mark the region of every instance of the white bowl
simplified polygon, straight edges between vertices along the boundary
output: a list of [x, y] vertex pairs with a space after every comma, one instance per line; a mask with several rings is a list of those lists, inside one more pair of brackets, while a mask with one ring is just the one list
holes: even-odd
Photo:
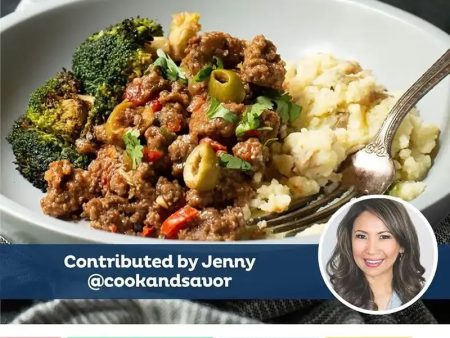
[[[307, 0], [270, 1], [266, 0], [242, 1], [221, 0], [217, 1], [196, 1], [192, 0], [162, 1], [141, 0], [131, 1], [112, 0], [108, 1], [92, 0], [49, 5], [43, 10], [15, 13], [1, 19], [1, 99], [1, 186], [0, 190], [1, 232], [18, 242], [109, 242], [113, 243], [154, 242], [158, 240], [118, 235], [91, 229], [85, 222], [78, 224], [55, 219], [42, 214], [39, 203], [42, 193], [33, 187], [15, 170], [12, 151], [5, 138], [13, 122], [25, 109], [30, 92], [63, 67], [70, 68], [72, 52], [88, 35], [124, 18], [137, 15], [157, 19], [167, 31], [172, 13], [185, 10], [201, 12], [203, 31], [224, 31], [241, 38], [250, 38], [261, 33], [274, 42], [284, 59], [293, 60], [314, 52], [329, 52], [341, 58], [350, 58], [358, 60], [364, 68], [372, 69], [378, 81], [392, 91], [405, 89], [415, 80], [450, 46], [450, 39], [448, 35], [425, 21], [387, 5], [373, 1]], [[418, 106], [425, 121], [436, 123], [442, 131], [440, 138], [440, 150], [426, 180], [427, 187], [424, 193], [412, 203], [436, 221], [449, 210], [441, 206], [448, 201], [450, 189], [448, 182], [450, 146], [450, 79], [440, 84], [421, 101]], [[317, 241], [317, 236], [311, 235], [300, 240], [304, 242]]]

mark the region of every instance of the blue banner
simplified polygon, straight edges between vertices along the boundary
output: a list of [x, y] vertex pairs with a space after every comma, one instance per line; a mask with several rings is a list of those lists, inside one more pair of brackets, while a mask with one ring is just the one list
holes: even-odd
[[[333, 297], [327, 288], [320, 274], [317, 257], [318, 245], [245, 245], [239, 244], [193, 245], [22, 245], [0, 245], [0, 299], [108, 298], [171, 298], [194, 299], [327, 299]], [[430, 299], [450, 299], [450, 245], [440, 245], [439, 250], [439, 260], [437, 272], [431, 285], [424, 297]]]

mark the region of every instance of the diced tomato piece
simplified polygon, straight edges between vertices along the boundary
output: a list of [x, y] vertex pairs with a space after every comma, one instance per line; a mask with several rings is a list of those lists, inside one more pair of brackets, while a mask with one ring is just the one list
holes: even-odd
[[143, 237], [150, 237], [153, 233], [155, 229], [153, 226], [144, 226], [142, 230], [141, 235]]
[[143, 152], [144, 159], [148, 162], [154, 162], [162, 158], [164, 154], [164, 152], [163, 151], [155, 150], [151, 150], [147, 147], [144, 147]]
[[227, 147], [216, 141], [208, 137], [202, 138], [200, 142], [204, 142], [207, 143], [212, 147], [215, 152], [222, 151], [227, 151]]
[[160, 101], [157, 99], [150, 101], [150, 106], [153, 112], [157, 112], [161, 110], [162, 109], [162, 105]]
[[186, 205], [168, 217], [163, 223], [160, 229], [160, 233], [170, 240], [176, 238], [179, 231], [187, 226], [189, 222], [194, 220], [199, 217], [199, 211], [196, 209], [188, 205]]

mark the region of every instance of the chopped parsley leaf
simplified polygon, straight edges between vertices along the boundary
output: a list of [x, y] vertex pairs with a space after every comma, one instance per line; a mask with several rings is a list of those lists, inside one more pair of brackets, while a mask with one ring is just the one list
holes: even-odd
[[223, 69], [223, 61], [218, 57], [214, 56], [212, 64], [208, 64], [202, 67], [200, 71], [194, 76], [193, 80], [196, 82], [200, 82], [206, 80], [210, 75], [213, 70], [218, 69]]
[[161, 70], [165, 78], [172, 81], [179, 81], [183, 83], [183, 84], [187, 84], [187, 79], [185, 74], [168, 55], [166, 55], [162, 49], [157, 49], [156, 53], [157, 53], [158, 57], [153, 64], [154, 67], [159, 67]]
[[205, 66], [201, 68], [199, 72], [195, 75], [193, 79], [195, 82], [199, 82], [203, 81], [208, 78], [213, 70], [212, 66], [210, 65], [205, 65]]
[[222, 118], [227, 121], [233, 123], [237, 122], [239, 119], [237, 115], [223, 106], [215, 97], [210, 97], [209, 103], [210, 102], [209, 108], [207, 114], [208, 118], [212, 119], [213, 118]]
[[140, 135], [139, 130], [133, 129], [128, 131], [124, 134], [123, 138], [126, 148], [126, 152], [131, 160], [132, 164], [132, 168], [134, 171], [142, 161], [143, 155], [143, 147], [140, 143], [139, 137]]
[[248, 171], [252, 169], [252, 167], [250, 163], [246, 161], [232, 155], [226, 153], [222, 153], [219, 155], [219, 163], [220, 165], [229, 169], [236, 169], [246, 171]]
[[252, 105], [247, 108], [242, 119], [238, 125], [235, 132], [237, 137], [244, 135], [247, 131], [251, 130], [255, 130], [259, 128], [260, 124], [259, 118], [265, 110], [273, 108], [273, 104], [268, 98], [264, 97], [258, 97], [255, 104]]
[[292, 102], [292, 98], [289, 94], [285, 93], [277, 97], [267, 98], [274, 102], [276, 106], [275, 111], [279, 114], [281, 119], [283, 123], [292, 123], [300, 116], [301, 108], [300, 106]]

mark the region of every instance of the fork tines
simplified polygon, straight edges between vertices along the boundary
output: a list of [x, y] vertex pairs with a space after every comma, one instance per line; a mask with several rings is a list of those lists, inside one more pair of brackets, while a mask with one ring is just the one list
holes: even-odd
[[282, 215], [272, 215], [258, 218], [253, 220], [253, 224], [261, 224], [265, 227], [268, 234], [281, 234], [285, 237], [293, 236], [299, 232], [313, 225], [313, 224], [326, 222], [335, 211], [353, 198], [357, 196], [356, 190], [352, 187], [349, 188], [339, 187], [330, 192], [323, 193], [319, 196], [315, 195], [313, 199], [303, 200], [300, 203], [296, 203], [292, 206]]

